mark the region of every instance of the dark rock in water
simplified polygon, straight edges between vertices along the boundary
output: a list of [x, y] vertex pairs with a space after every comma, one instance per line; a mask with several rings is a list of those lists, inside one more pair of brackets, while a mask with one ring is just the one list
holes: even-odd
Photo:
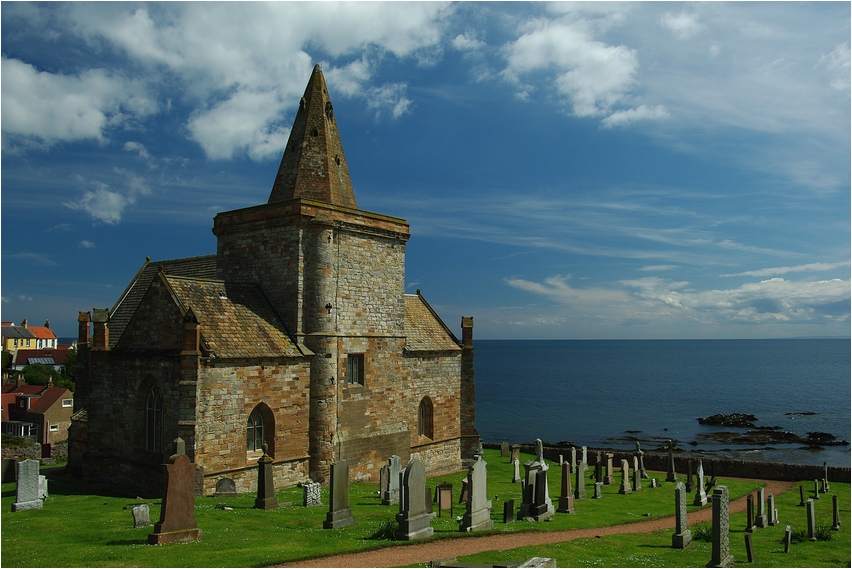
[[816, 415], [819, 413], [813, 412], [808, 411], [806, 412], [788, 412], [783, 414], [789, 416], [797, 415], [804, 416]]
[[808, 432], [807, 442], [810, 443], [820, 444], [831, 443], [836, 441], [836, 437], [828, 433], [822, 432]]
[[732, 413], [730, 414], [718, 414], [703, 418], [697, 418], [699, 424], [706, 425], [734, 427], [751, 428], [757, 427], [753, 422], [758, 420], [754, 415], [739, 413]]

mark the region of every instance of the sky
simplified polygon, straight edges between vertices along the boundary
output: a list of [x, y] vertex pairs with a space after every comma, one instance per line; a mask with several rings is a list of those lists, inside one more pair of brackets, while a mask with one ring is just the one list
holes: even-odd
[[300, 98], [315, 63], [323, 66], [359, 208], [409, 221], [405, 291], [419, 290], [458, 336], [461, 316], [474, 316], [476, 339], [594, 339], [850, 337], [850, 2], [566, 3], [291, 2], [41, 3], [2, 2], [0, 211], [2, 215], [2, 320], [40, 324], [49, 319], [58, 336], [76, 337], [77, 312], [111, 307], [144, 262], [216, 253], [211, 221], [216, 213], [266, 203]]

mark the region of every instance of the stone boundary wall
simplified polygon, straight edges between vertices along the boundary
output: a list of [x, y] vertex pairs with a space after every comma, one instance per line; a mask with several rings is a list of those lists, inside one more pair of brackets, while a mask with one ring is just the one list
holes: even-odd
[[[18, 461], [30, 459], [42, 460], [41, 453], [41, 445], [37, 443], [33, 445], [25, 447], [2, 447], [2, 458], [9, 458]], [[51, 458], [60, 460], [68, 458], [68, 443], [58, 443], [51, 446]]]
[[[706, 478], [710, 476], [789, 481], [822, 479], [824, 475], [823, 466], [763, 462], [694, 456], [690, 457], [675, 452], [674, 458], [676, 474], [686, 477], [689, 457], [693, 459], [693, 476], [697, 468], [697, 460], [701, 457]], [[644, 451], [644, 466], [649, 470], [668, 472], [668, 454]], [[627, 459], [632, 466], [633, 450], [627, 451], [612, 449], [595, 449], [589, 448], [587, 452], [590, 464], [594, 464], [595, 453], [599, 450], [603, 452], [611, 452], [614, 456], [614, 465], [620, 464], [620, 459]], [[828, 471], [829, 482], [839, 482], [848, 483], [852, 482], [852, 468], [829, 466]], [[544, 447], [544, 457], [558, 464], [560, 453], [566, 459], [570, 458], [570, 447]], [[520, 445], [521, 452], [534, 454], [534, 447], [530, 445]], [[483, 443], [484, 448], [500, 450], [500, 443]]]

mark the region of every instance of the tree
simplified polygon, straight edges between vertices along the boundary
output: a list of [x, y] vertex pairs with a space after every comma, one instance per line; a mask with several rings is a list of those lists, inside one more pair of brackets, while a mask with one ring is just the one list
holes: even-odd
[[2, 369], [6, 369], [10, 367], [12, 363], [13, 357], [13, 353], [6, 351], [2, 351]]

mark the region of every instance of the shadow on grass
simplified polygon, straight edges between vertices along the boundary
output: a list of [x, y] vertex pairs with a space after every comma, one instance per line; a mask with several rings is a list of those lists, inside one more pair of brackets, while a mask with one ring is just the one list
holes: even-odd
[[147, 545], [148, 543], [147, 539], [141, 540], [115, 540], [106, 542], [105, 545], [113, 546], [114, 545], [122, 546], [139, 545]]
[[3, 498], [16, 496], [16, 492], [15, 490], [11, 490], [9, 491], [4, 491], [0, 494]]
[[659, 545], [645, 544], [641, 544], [637, 547], [644, 548], [666, 549], [675, 549], [677, 548], [673, 548], [669, 545]]

